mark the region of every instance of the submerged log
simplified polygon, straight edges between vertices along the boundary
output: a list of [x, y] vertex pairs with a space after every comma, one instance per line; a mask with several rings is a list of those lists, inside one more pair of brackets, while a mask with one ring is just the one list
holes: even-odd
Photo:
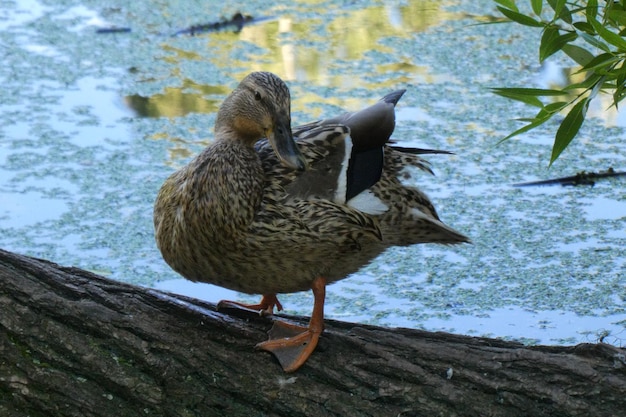
[[585, 185], [594, 186], [596, 181], [597, 180], [616, 177], [622, 177], [626, 176], [626, 171], [617, 171], [610, 167], [606, 171], [594, 172], [582, 171], [572, 176], [569, 176], [544, 180], [520, 183], [513, 184], [514, 187], [543, 186], [551, 185], [574, 186]]
[[41, 416], [379, 416], [617, 416], [626, 410], [626, 350], [602, 343], [562, 347], [539, 346], [531, 347], [501, 340], [328, 321], [320, 345], [303, 368], [293, 374], [285, 374], [270, 355], [253, 349], [254, 344], [265, 339], [272, 321], [259, 317], [235, 317], [216, 312], [214, 304], [113, 281], [88, 272], [0, 250], [0, 416]]

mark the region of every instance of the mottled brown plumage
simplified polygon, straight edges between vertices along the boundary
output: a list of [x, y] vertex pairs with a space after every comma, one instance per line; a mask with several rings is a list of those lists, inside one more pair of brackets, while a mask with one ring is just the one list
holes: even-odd
[[[155, 204], [154, 218], [157, 244], [168, 264], [186, 278], [249, 293], [261, 293], [266, 297], [260, 307], [270, 311], [277, 302], [274, 294], [317, 289], [321, 303], [316, 303], [315, 341], [307, 339], [309, 355], [321, 330], [321, 310], [324, 285], [342, 279], [361, 268], [389, 246], [430, 242], [448, 244], [467, 242], [467, 238], [441, 222], [431, 202], [421, 191], [404, 183], [413, 174], [408, 168], [429, 172], [428, 163], [415, 154], [394, 149], [387, 143], [394, 126], [394, 107], [402, 92], [363, 111], [295, 128], [296, 142], [292, 138], [290, 123], [290, 96], [286, 85], [272, 73], [256, 72], [246, 77], [221, 106], [217, 117], [214, 141], [186, 166], [171, 175], [162, 186]], [[273, 340], [260, 347], [273, 351], [279, 343]], [[287, 362], [277, 355], [287, 370], [293, 370]], [[304, 363], [305, 357], [295, 360], [297, 367]]]

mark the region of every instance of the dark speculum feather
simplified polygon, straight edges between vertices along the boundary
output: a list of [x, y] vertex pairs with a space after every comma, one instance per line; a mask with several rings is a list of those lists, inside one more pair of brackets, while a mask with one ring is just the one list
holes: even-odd
[[353, 151], [351, 157], [347, 173], [346, 201], [347, 201], [374, 185], [380, 180], [383, 168], [384, 153], [382, 147], [361, 151]]

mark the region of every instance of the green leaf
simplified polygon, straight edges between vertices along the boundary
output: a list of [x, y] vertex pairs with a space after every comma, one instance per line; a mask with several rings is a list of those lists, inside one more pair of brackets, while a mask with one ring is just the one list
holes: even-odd
[[586, 33], [581, 33], [580, 35], [585, 41], [591, 45], [600, 49], [606, 52], [610, 52], [610, 49], [606, 44], [595, 37]]
[[573, 20], [572, 19], [572, 14], [571, 12], [565, 4], [558, 15], [558, 18], [569, 24], [572, 24]]
[[626, 51], [626, 41], [622, 37], [606, 28], [599, 22], [595, 18], [588, 21], [593, 27], [598, 34], [607, 42], [615, 46], [622, 51]]
[[545, 29], [540, 42], [539, 51], [539, 58], [541, 63], [547, 58], [562, 49], [565, 45], [574, 40], [579, 36], [575, 33], [571, 32], [561, 35], [557, 26], [550, 26]]
[[525, 93], [516, 91], [522, 89], [508, 88], [493, 88], [492, 90], [494, 93], [503, 97], [519, 101], [537, 107], [543, 107], [543, 104], [536, 96], [524, 94]]
[[532, 8], [534, 13], [539, 16], [541, 13], [542, 12], [543, 0], [531, 0], [531, 2]]
[[550, 166], [555, 161], [571, 142], [578, 132], [584, 121], [589, 102], [589, 98], [583, 98], [573, 106], [562, 122], [556, 134], [550, 161]]
[[571, 11], [567, 8], [566, 4], [566, 0], [548, 0], [548, 3], [555, 12], [554, 18], [552, 20], [553, 22], [560, 19], [569, 24], [572, 24], [572, 15]]
[[539, 49], [539, 58], [542, 63], [544, 59], [556, 52], [553, 48], [552, 44], [554, 39], [558, 38], [559, 34], [559, 30], [558, 26], [554, 25], [550, 25], [545, 28], [542, 35], [540, 42]]
[[545, 106], [543, 110], [547, 113], [550, 114], [558, 113], [559, 112], [570, 104], [570, 102], [563, 101], [559, 101], [559, 102], [550, 103]]
[[619, 104], [626, 96], [626, 86], [625, 84], [626, 80], [626, 76], [623, 75], [625, 74], [620, 74], [620, 76], [618, 76], [617, 82], [615, 90], [613, 94], [613, 104], [617, 110]]
[[528, 96], [555, 96], [566, 95], [567, 93], [560, 90], [547, 89], [531, 88], [491, 88], [497, 95], [501, 91], [506, 91], [513, 94]]
[[597, 15], [598, 7], [597, 0], [588, 0], [586, 8], [586, 15], [587, 21], [594, 20]]
[[571, 104], [571, 102], [567, 102], [559, 101], [560, 102], [550, 103], [543, 107], [531, 121], [538, 120], [548, 119], [558, 113], [567, 106]]
[[551, 116], [547, 116], [549, 117], [542, 118], [538, 118], [532, 119], [531, 123], [520, 128], [515, 131], [499, 141], [498, 144], [499, 144], [513, 137], [528, 131], [539, 126], [549, 120]]
[[566, 0], [548, 0], [548, 3], [552, 8], [555, 12], [555, 16], [559, 16], [564, 6], [565, 6]]
[[622, 101], [626, 96], [626, 68], [623, 63], [620, 68], [616, 70], [617, 76], [615, 84], [615, 90], [613, 94], [613, 103], [617, 109], [618, 103]]
[[570, 84], [562, 89], [565, 91], [569, 91], [579, 89], [587, 89], [592, 88], [602, 80], [603, 76], [592, 71], [582, 82]]
[[589, 102], [595, 98], [602, 88], [606, 83], [606, 81], [605, 83], [607, 77], [602, 77], [593, 87], [590, 92], [586, 99]]
[[581, 21], [573, 23], [573, 25], [578, 31], [586, 33], [586, 34], [595, 35], [595, 31], [592, 26], [588, 23], [586, 22]]
[[504, 15], [512, 21], [516, 22], [523, 25], [535, 27], [543, 27], [544, 25], [543, 23], [536, 20], [530, 17], [515, 11], [499, 6], [497, 6], [498, 10]]
[[594, 57], [594, 55], [585, 49], [579, 46], [570, 44], [567, 44], [562, 47], [563, 52], [566, 54], [579, 65], [584, 66], [590, 62]]
[[616, 62], [620, 60], [620, 58], [612, 53], [607, 52], [599, 55], [595, 57], [590, 61], [582, 67], [581, 71], [589, 71], [593, 70], [596, 71], [602, 70], [611, 66]]
[[617, 10], [613, 9], [608, 12], [608, 18], [613, 20], [618, 24], [616, 25], [626, 26], [626, 11], [622, 10]]
[[543, 108], [544, 106], [542, 102], [536, 97], [545, 96], [559, 96], [566, 95], [569, 93], [559, 90], [524, 88], [491, 88], [492, 92], [503, 97], [518, 101], [537, 107]]
[[494, 0], [494, 2], [503, 6], [508, 9], [515, 11], [518, 11], [518, 9], [515, 3], [515, 0]]

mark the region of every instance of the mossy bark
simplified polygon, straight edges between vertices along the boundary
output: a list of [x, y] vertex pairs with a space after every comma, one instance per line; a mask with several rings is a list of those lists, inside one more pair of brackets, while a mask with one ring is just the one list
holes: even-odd
[[252, 349], [257, 342], [264, 340], [271, 323], [269, 319], [244, 315], [237, 317], [217, 312], [212, 304], [106, 279], [95, 274], [0, 250], [0, 415], [10, 417], [27, 416], [257, 416], [617, 416], [626, 410], [626, 350], [603, 344], [585, 344], [569, 347], [527, 347], [513, 342], [404, 329], [392, 329], [328, 321], [320, 344], [305, 366], [293, 374], [285, 374], [269, 354]]

